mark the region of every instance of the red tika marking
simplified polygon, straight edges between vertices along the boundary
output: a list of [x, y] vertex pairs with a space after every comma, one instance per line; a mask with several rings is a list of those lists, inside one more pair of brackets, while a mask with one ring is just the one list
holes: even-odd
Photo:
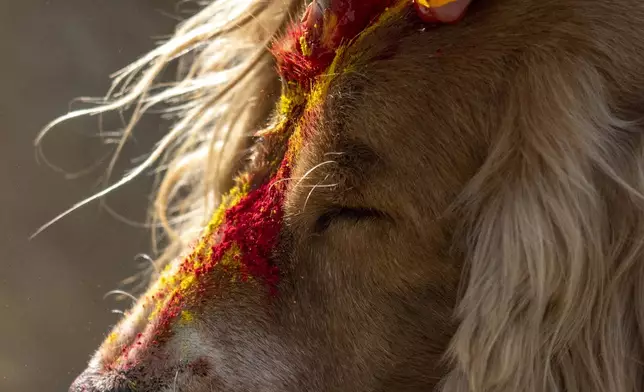
[[223, 258], [224, 253], [236, 246], [239, 248], [241, 266], [242, 280], [246, 279], [249, 275], [260, 279], [274, 290], [278, 282], [279, 275], [277, 267], [270, 262], [271, 254], [275, 248], [278, 241], [282, 223], [283, 211], [284, 191], [275, 185], [276, 179], [251, 192], [236, 205], [226, 211], [226, 222], [221, 242], [213, 248], [213, 259]]
[[314, 0], [307, 8], [301, 23], [291, 28], [283, 39], [273, 46], [273, 53], [277, 61], [277, 67], [280, 74], [285, 80], [298, 83], [302, 87], [308, 88], [315, 77], [321, 74], [333, 61], [336, 51], [342, 44], [346, 44], [353, 39], [368, 26], [389, 7], [398, 2], [397, 0]]
[[[128, 370], [137, 364], [133, 351], [143, 346], [155, 347], [172, 335], [175, 322], [179, 321], [184, 311], [199, 307], [209, 298], [216, 294], [208, 290], [211, 274], [214, 268], [222, 268], [224, 280], [231, 273], [237, 275], [240, 282], [252, 278], [267, 286], [270, 295], [277, 295], [277, 285], [279, 281], [279, 269], [271, 262], [271, 256], [278, 243], [284, 214], [285, 183], [279, 180], [289, 177], [291, 154], [286, 154], [275, 175], [267, 182], [240, 198], [238, 202], [225, 211], [223, 223], [205, 241], [216, 239], [210, 253], [198, 252], [183, 260], [179, 269], [178, 276], [194, 277], [195, 283], [189, 290], [158, 291], [150, 298], [154, 301], [166, 301], [163, 307], [157, 313], [153, 334], [138, 334], [132, 343], [121, 347], [121, 358], [126, 359], [119, 364], [108, 364], [107, 369], [114, 369], [116, 365], [122, 370]], [[224, 258], [230, 260], [232, 256], [232, 263], [223, 263]], [[233, 255], [227, 254], [233, 250]]]
[[[288, 176], [289, 172], [287, 158], [281, 165], [279, 173], [268, 182], [244, 196], [234, 205], [225, 211], [224, 223], [212, 236], [219, 239], [211, 249], [208, 259], [202, 254], [184, 261], [180, 268], [181, 274], [188, 276], [194, 276], [197, 281], [195, 292], [189, 293], [197, 298], [206, 293], [205, 277], [209, 275], [214, 268], [218, 266], [240, 275], [239, 280], [246, 281], [252, 277], [267, 285], [270, 294], [276, 294], [279, 280], [279, 269], [271, 261], [271, 255], [278, 242], [284, 213], [283, 206], [285, 196], [283, 183], [277, 184], [279, 180]], [[185, 299], [181, 292], [174, 292], [167, 305], [162, 311], [160, 316], [159, 329], [164, 330], [169, 328], [172, 321], [177, 318], [184, 309]], [[222, 265], [221, 261], [226, 257], [226, 253], [234, 250], [233, 266]]]

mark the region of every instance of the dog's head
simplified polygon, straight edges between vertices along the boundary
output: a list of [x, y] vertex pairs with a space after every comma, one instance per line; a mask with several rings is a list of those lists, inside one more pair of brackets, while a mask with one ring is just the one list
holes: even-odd
[[644, 8], [635, 1], [623, 0], [609, 6], [599, 1], [476, 0], [460, 23], [443, 24], [437, 7], [454, 5], [421, 1], [334, 1], [316, 1], [304, 8], [302, 21], [285, 28], [270, 49], [282, 81], [280, 98], [274, 103], [268, 124], [255, 133], [252, 155], [189, 252], [171, 262], [101, 346], [86, 371], [73, 385], [73, 392], [147, 391], [428, 391], [441, 383], [447, 391], [535, 391], [544, 386], [594, 386], [590, 390], [626, 391], [641, 383], [642, 372], [633, 370], [642, 353], [640, 320], [642, 311], [626, 310], [644, 300], [633, 279], [643, 274], [639, 234], [644, 231], [640, 192], [644, 189], [639, 163], [643, 145], [633, 116], [642, 114], [640, 88], [644, 86], [644, 44], [632, 38], [644, 32]]

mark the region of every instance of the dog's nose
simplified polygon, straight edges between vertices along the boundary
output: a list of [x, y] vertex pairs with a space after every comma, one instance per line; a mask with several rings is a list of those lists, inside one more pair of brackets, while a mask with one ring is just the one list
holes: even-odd
[[118, 374], [108, 375], [100, 375], [87, 372], [82, 374], [74, 381], [69, 389], [69, 392], [135, 392], [135, 387], [134, 389], [128, 381]]

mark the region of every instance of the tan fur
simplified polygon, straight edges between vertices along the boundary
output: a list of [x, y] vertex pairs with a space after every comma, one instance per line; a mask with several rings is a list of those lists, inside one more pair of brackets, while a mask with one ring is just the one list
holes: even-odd
[[[396, 391], [491, 392], [632, 392], [644, 390], [644, 136], [644, 4], [637, 0], [478, 0], [461, 23], [454, 26], [426, 27], [410, 14], [378, 29], [355, 47], [329, 91], [315, 137], [304, 148], [293, 177], [299, 180], [287, 196], [287, 217], [277, 261], [285, 275], [280, 302], [269, 317], [253, 288], [232, 293], [229, 301], [210, 301], [201, 343], [228, 358], [213, 369], [212, 382], [196, 383], [186, 379], [183, 391]], [[244, 138], [265, 120], [276, 97], [275, 74], [264, 46], [299, 7], [298, 3], [271, 2], [235, 31], [214, 38], [220, 27], [181, 45], [186, 36], [222, 19], [219, 9], [234, 2], [217, 1], [187, 23], [154, 57], [148, 79], [114, 107], [137, 100], [147, 90], [162, 65], [184, 49], [201, 45], [187, 78], [158, 100], [180, 95], [190, 102], [171, 137], [184, 143], [171, 163], [157, 202], [157, 213], [176, 241], [166, 259], [174, 258], [196, 234], [213, 207], [212, 200], [236, 166], [235, 153], [247, 143]], [[233, 64], [209, 61], [215, 52], [237, 53], [249, 59], [219, 87], [207, 83], [205, 77], [223, 75]], [[165, 213], [180, 186], [191, 186], [192, 194], [174, 203], [189, 217], [172, 227]], [[367, 216], [333, 215], [338, 206], [378, 212]], [[230, 114], [220, 120], [215, 113], [220, 108]], [[221, 139], [224, 147], [204, 151]], [[257, 107], [246, 104], [261, 99]]]

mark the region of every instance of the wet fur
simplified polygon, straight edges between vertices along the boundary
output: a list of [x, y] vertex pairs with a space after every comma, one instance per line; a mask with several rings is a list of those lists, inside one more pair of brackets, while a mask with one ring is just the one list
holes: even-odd
[[279, 301], [269, 306], [253, 287], [230, 287], [224, 298], [209, 304], [199, 344], [224, 352], [225, 361], [208, 366], [208, 378], [186, 390], [263, 391], [392, 391], [496, 392], [535, 391], [631, 392], [644, 390], [644, 137], [644, 4], [637, 0], [477, 0], [459, 25], [428, 28], [410, 14], [376, 31], [355, 47], [330, 89], [314, 138], [304, 147], [293, 177], [299, 178], [326, 160], [288, 193], [280, 250], [274, 257], [284, 274]]

